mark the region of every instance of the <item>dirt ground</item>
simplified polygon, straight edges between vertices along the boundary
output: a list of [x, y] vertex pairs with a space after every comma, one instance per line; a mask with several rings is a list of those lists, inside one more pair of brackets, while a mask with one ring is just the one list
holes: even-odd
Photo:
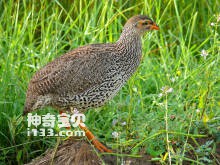
[[122, 164], [125, 165], [157, 165], [154, 163], [150, 162], [151, 158], [149, 155], [144, 155], [140, 158], [133, 158], [124, 156], [124, 157], [112, 155], [103, 154], [100, 158], [97, 154], [94, 150], [94, 149], [86, 140], [78, 139], [70, 139], [61, 143], [57, 148], [58, 149], [48, 149], [43, 155], [38, 157], [34, 159], [29, 163], [26, 165], [46, 165], [50, 164], [61, 165], [101, 165], [104, 163], [103, 162], [108, 165]]
[[[119, 156], [115, 155], [103, 154], [99, 157], [98, 155], [94, 149], [89, 142], [83, 139], [71, 139], [71, 138], [67, 140], [62, 142], [57, 148], [52, 149], [48, 149], [43, 155], [38, 157], [34, 159], [29, 163], [26, 165], [47, 165], [51, 164], [58, 165], [101, 165], [105, 163], [107, 165], [114, 165], [118, 164], [123, 165], [158, 165], [161, 163], [157, 162], [153, 162], [151, 161], [152, 157], [148, 155], [144, 154], [139, 154], [142, 156], [138, 158], [133, 158], [126, 156]], [[216, 160], [216, 158], [220, 160], [220, 144], [218, 144], [216, 149], [217, 149], [215, 157]], [[208, 140], [210, 140], [210, 138], [206, 138], [202, 139], [197, 139], [197, 142], [202, 145], [204, 143]], [[193, 153], [186, 153], [187, 157], [194, 159], [194, 157]], [[184, 161], [184, 164], [188, 165], [191, 162], [188, 162]], [[189, 141], [193, 146], [192, 141], [191, 142]]]

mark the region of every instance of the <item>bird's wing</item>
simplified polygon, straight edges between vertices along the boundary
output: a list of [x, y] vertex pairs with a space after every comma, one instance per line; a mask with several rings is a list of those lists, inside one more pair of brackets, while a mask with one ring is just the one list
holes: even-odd
[[62, 79], [65, 78], [66, 73], [68, 70], [72, 62], [73, 61], [66, 61], [68, 60], [62, 57], [60, 57], [49, 63], [38, 71], [36, 73], [32, 78], [29, 84], [29, 89], [30, 91], [30, 87], [32, 91], [37, 93], [43, 95], [43, 94], [54, 93], [58, 87], [62, 84]]
[[[108, 69], [106, 64], [103, 60], [102, 56], [107, 56], [113, 51], [105, 51], [104, 55], [103, 52], [99, 50], [99, 46], [91, 46], [88, 48], [81, 48], [68, 53], [56, 59], [48, 64], [37, 72], [30, 81], [29, 88], [37, 93], [42, 95], [52, 93], [57, 94], [66, 93], [70, 93], [75, 95], [83, 92], [87, 90], [92, 87], [102, 83], [104, 74], [106, 69]], [[107, 59], [109, 58], [104, 58]]]

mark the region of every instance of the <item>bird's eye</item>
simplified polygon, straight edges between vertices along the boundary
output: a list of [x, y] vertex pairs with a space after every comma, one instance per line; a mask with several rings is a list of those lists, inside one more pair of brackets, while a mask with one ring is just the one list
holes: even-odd
[[142, 25], [148, 25], [148, 22], [143, 22]]

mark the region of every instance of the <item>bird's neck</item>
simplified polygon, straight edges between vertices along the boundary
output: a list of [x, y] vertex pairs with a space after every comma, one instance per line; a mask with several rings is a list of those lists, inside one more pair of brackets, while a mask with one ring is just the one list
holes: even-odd
[[134, 31], [135, 30], [129, 29], [124, 29], [122, 32], [120, 37], [116, 43], [118, 50], [129, 52], [131, 52], [132, 55], [140, 55], [135, 53], [135, 52], [140, 53], [141, 53], [142, 46], [141, 45], [141, 36]]
[[116, 47], [119, 57], [120, 61], [122, 65], [120, 72], [123, 73], [125, 73], [124, 79], [127, 80], [135, 71], [139, 65], [140, 63], [142, 51], [141, 40], [141, 36], [132, 31], [127, 30], [123, 30], [123, 31], [119, 39], [116, 43]]

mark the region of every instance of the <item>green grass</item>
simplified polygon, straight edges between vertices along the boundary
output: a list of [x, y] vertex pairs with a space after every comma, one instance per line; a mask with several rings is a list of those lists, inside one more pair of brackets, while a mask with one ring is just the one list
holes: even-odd
[[[86, 113], [86, 123], [99, 139], [114, 149], [118, 149], [118, 153], [125, 152], [134, 155], [138, 155], [140, 151], [152, 156], [152, 160], [164, 164], [180, 164], [186, 162], [197, 164], [220, 164], [219, 155], [216, 151], [220, 142], [220, 76], [219, 72], [220, 44], [220, 7], [220, 2], [216, 0], [207, 1], [203, 0], [186, 1], [171, 0], [119, 1], [98, 1], [92, 0], [72, 1], [68, 0], [64, 1], [25, 1], [1, 0], [0, 5], [0, 164], [22, 164], [41, 154], [48, 148], [56, 146], [56, 138], [40, 137], [27, 137], [26, 132], [27, 123], [23, 122], [22, 114], [28, 82], [35, 72], [50, 61], [64, 53], [79, 46], [94, 43], [114, 42], [118, 39], [124, 23], [129, 17], [139, 14], [147, 14], [161, 27], [158, 32], [149, 33], [143, 37], [143, 54], [142, 63], [134, 75], [115, 98], [103, 107], [95, 110], [91, 110]], [[164, 94], [161, 98], [157, 96], [163, 91], [159, 90], [165, 86], [173, 88], [173, 92]], [[209, 53], [205, 60], [200, 54], [203, 49]], [[116, 139], [111, 136], [115, 130], [121, 135]], [[117, 121], [115, 125], [111, 125], [113, 121]], [[46, 111], [56, 113], [50, 109]], [[202, 144], [201, 139], [206, 139]], [[120, 125], [126, 121], [126, 125]]]

